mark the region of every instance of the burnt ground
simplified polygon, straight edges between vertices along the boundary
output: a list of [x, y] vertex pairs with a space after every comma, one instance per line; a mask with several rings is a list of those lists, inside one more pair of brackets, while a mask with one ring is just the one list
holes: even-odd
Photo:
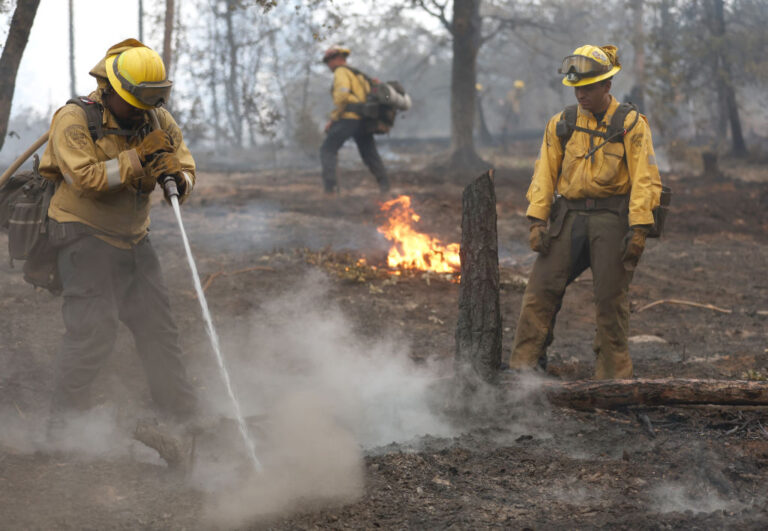
[[[195, 194], [182, 211], [202, 277], [211, 279], [206, 294], [238, 392], [249, 417], [265, 472], [250, 479], [233, 422], [222, 420], [229, 410], [205, 332], [172, 212], [160, 203], [154, 208], [151, 238], [162, 261], [190, 371], [207, 413], [190, 475], [173, 472], [152, 452], [130, 438], [136, 419], [153, 416], [144, 378], [127, 330], [121, 330], [114, 354], [93, 386], [94, 413], [80, 421], [68, 444], [50, 446], [43, 435], [57, 347], [62, 330], [59, 298], [31, 289], [3, 259], [0, 269], [0, 525], [3, 529], [212, 529], [408, 528], [613, 529], [711, 528], [764, 529], [768, 524], [768, 409], [734, 407], [666, 407], [580, 412], [548, 406], [532, 390], [504, 389], [457, 408], [441, 394], [441, 378], [450, 375], [459, 285], [438, 274], [386, 274], [380, 266], [389, 244], [376, 234], [379, 196], [365, 171], [342, 171], [342, 194], [330, 199], [320, 194], [318, 171], [265, 171], [224, 174], [202, 172]], [[751, 166], [747, 182], [739, 170], [716, 182], [683, 174], [665, 175], [675, 194], [666, 237], [649, 243], [632, 286], [631, 347], [637, 376], [739, 379], [768, 378], [768, 170]], [[525, 278], [534, 259], [526, 244], [525, 198], [531, 159], [498, 158], [497, 185], [505, 356], [509, 354]], [[460, 240], [461, 188], [406, 158], [390, 163], [396, 192], [411, 194], [421, 230], [446, 242]], [[594, 325], [588, 271], [567, 292], [550, 355], [549, 378], [588, 379], [593, 368], [591, 347]], [[644, 305], [663, 299], [681, 299], [728, 309], [730, 313], [666, 302], [640, 312]], [[355, 265], [362, 256], [380, 269]]]

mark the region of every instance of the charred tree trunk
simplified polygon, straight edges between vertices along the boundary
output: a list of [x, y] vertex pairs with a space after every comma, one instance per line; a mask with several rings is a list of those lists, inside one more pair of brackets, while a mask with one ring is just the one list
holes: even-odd
[[550, 402], [554, 405], [582, 410], [595, 408], [609, 409], [635, 405], [655, 406], [662, 405], [698, 405], [702, 404], [768, 406], [768, 382], [760, 381], [740, 381], [685, 379], [635, 379], [629, 380], [578, 381], [544, 383], [543, 390]]
[[471, 170], [485, 169], [489, 166], [478, 156], [475, 150], [473, 135], [475, 122], [476, 102], [476, 68], [477, 56], [482, 42], [480, 8], [481, 0], [453, 0], [453, 20], [451, 28], [453, 39], [453, 53], [451, 79], [451, 167], [459, 170]]
[[717, 50], [717, 62], [719, 66], [716, 79], [723, 109], [727, 117], [731, 130], [732, 147], [734, 156], [743, 157], [747, 156], [747, 150], [743, 135], [733, 81], [730, 59], [726, 55], [726, 31], [724, 13], [724, 0], [711, 0], [712, 20], [712, 34], [719, 42]]
[[463, 381], [476, 375], [486, 381], [493, 381], [497, 375], [501, 360], [502, 334], [499, 295], [499, 278], [496, 202], [493, 178], [493, 171], [490, 170], [466, 187], [463, 193], [462, 235], [460, 252], [461, 264], [461, 280], [459, 292], [459, 313], [455, 336], [456, 342], [455, 363], [456, 373]]
[[19, 0], [11, 20], [7, 38], [0, 59], [0, 149], [2, 149], [7, 132], [8, 124], [18, 68], [26, 46], [40, 0]]

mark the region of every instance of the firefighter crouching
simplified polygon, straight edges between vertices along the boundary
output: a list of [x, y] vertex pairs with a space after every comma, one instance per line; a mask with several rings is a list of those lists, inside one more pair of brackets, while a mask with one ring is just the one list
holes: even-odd
[[[168, 295], [159, 262], [148, 237], [150, 198], [160, 176], [174, 176], [182, 200], [190, 194], [195, 181], [195, 163], [171, 114], [159, 106], [168, 101], [171, 87], [160, 55], [133, 38], [112, 46], [103, 58], [89, 73], [97, 79], [97, 89], [78, 103], [70, 102], [55, 113], [50, 129], [50, 139], [40, 165], [41, 175], [59, 184], [48, 209], [50, 241], [58, 248], [58, 268], [63, 288], [63, 317], [66, 330], [58, 354], [49, 435], [56, 437], [55, 429], [65, 426], [67, 413], [89, 409], [89, 387], [113, 349], [120, 320], [131, 330], [148, 380], [152, 398], [160, 412], [176, 420], [187, 420], [196, 410], [196, 400], [185, 371], [177, 328], [171, 315]], [[149, 112], [156, 112], [161, 129], [152, 131]]]
[[363, 161], [375, 177], [381, 192], [388, 192], [390, 187], [386, 170], [377, 149], [373, 133], [367, 130], [365, 120], [357, 113], [347, 109], [348, 105], [363, 104], [371, 87], [364, 75], [347, 66], [346, 59], [351, 50], [338, 46], [332, 46], [324, 54], [323, 61], [333, 73], [332, 97], [335, 107], [331, 114], [331, 120], [325, 125], [326, 137], [320, 149], [324, 193], [331, 194], [339, 192], [336, 174], [338, 151], [349, 138], [354, 138]]
[[618, 102], [610, 93], [611, 79], [621, 68], [615, 47], [585, 45], [563, 60], [559, 73], [564, 74], [563, 85], [574, 87], [578, 107], [572, 106], [549, 120], [527, 196], [531, 248], [538, 253], [524, 294], [509, 365], [512, 370], [546, 368], [546, 350], [553, 340], [553, 329], [566, 287], [588, 267], [592, 268], [597, 331], [593, 346], [596, 356], [595, 379], [632, 378], [633, 368], [628, 349], [629, 306], [628, 287], [645, 245], [645, 239], [654, 222], [652, 211], [660, 202], [661, 183], [647, 120], [632, 107]]

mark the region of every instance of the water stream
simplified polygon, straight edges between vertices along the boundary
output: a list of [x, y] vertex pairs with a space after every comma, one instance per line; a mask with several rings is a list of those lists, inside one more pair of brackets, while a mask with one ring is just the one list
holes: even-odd
[[263, 467], [256, 455], [255, 446], [249, 433], [231, 382], [220, 348], [218, 336], [215, 330], [204, 292], [200, 280], [198, 272], [183, 223], [177, 196], [171, 195], [170, 200], [178, 222], [198, 299], [200, 303], [207, 333], [214, 351], [220, 372], [233, 407], [239, 430], [244, 442], [255, 470], [260, 473]]

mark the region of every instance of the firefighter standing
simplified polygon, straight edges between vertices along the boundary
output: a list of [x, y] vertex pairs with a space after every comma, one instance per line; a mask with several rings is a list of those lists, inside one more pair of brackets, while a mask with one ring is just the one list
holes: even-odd
[[373, 133], [366, 129], [366, 124], [359, 113], [350, 111], [347, 106], [364, 103], [371, 86], [365, 76], [347, 66], [346, 59], [351, 50], [337, 46], [333, 46], [324, 53], [323, 61], [333, 73], [333, 83], [331, 91], [335, 107], [331, 114], [331, 119], [325, 127], [326, 137], [320, 149], [324, 190], [328, 194], [338, 193], [338, 187], [336, 173], [338, 151], [349, 138], [354, 138], [363, 161], [376, 178], [380, 191], [384, 193], [389, 191], [390, 186], [386, 170], [377, 149]]
[[[110, 48], [104, 57], [89, 73], [97, 79], [97, 89], [79, 104], [69, 103], [55, 113], [50, 129], [50, 139], [40, 164], [41, 175], [59, 184], [48, 209], [50, 241], [58, 248], [58, 268], [63, 288], [63, 317], [66, 331], [58, 353], [51, 421], [51, 428], [64, 426], [67, 412], [88, 410], [90, 385], [113, 349], [120, 320], [131, 330], [149, 382], [152, 397], [161, 412], [179, 421], [189, 418], [196, 409], [195, 397], [184, 368], [177, 329], [171, 315], [169, 300], [158, 259], [147, 235], [149, 228], [150, 195], [161, 176], [172, 176], [177, 183], [181, 201], [189, 195], [195, 182], [195, 163], [171, 114], [159, 106], [168, 101], [171, 85], [159, 54], [130, 38]], [[161, 128], [152, 132], [149, 112], [155, 112]], [[97, 108], [95, 121], [87, 116]]]
[[613, 115], [619, 113], [620, 103], [610, 95], [611, 79], [621, 68], [614, 45], [600, 47], [588, 45], [577, 49], [563, 61], [560, 71], [564, 75], [563, 84], [574, 87], [578, 108], [573, 108], [574, 126], [569, 128], [563, 112], [549, 119], [527, 196], [531, 248], [538, 253], [523, 299], [509, 366], [513, 369], [530, 369], [540, 365], [546, 368], [546, 349], [552, 343], [555, 321], [566, 287], [588, 267], [592, 268], [597, 331], [593, 346], [596, 356], [595, 379], [630, 378], [634, 374], [627, 341], [629, 320], [628, 288], [635, 268], [644, 249], [646, 236], [653, 223], [652, 209], [659, 204], [661, 184], [647, 119], [635, 110], [626, 111], [623, 125], [614, 139], [606, 138]]

